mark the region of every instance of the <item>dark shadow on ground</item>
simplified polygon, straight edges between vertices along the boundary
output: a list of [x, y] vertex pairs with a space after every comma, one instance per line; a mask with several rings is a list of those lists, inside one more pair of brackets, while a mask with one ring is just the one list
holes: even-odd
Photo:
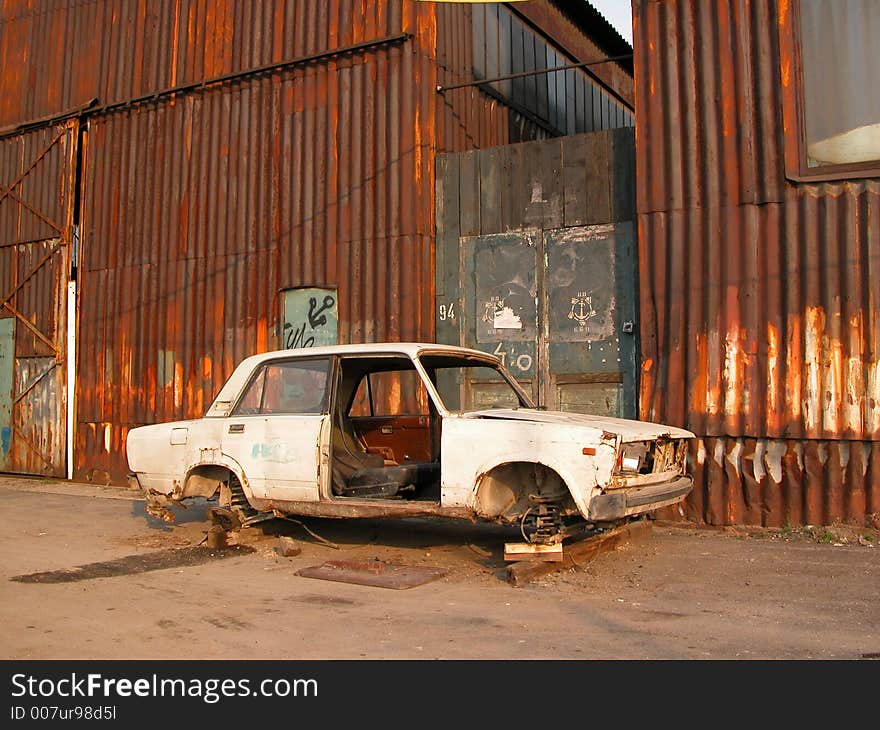
[[276, 519], [244, 530], [245, 541], [247, 529], [256, 530], [262, 535], [290, 537], [310, 544], [328, 546], [308, 533], [303, 526], [325, 541], [335, 544], [340, 550], [327, 549], [327, 560], [350, 549], [373, 545], [386, 549], [432, 550], [441, 548], [467, 550], [469, 561], [496, 574], [497, 579], [505, 580], [507, 563], [503, 560], [504, 543], [523, 540], [518, 528], [485, 523], [472, 523], [461, 520], [433, 518], [360, 519], [333, 519], [296, 516], [301, 525], [283, 519]]
[[255, 548], [239, 545], [217, 549], [195, 546], [169, 549], [143, 554], [132, 555], [107, 561], [86, 564], [70, 569], [40, 572], [15, 576], [9, 580], [22, 583], [52, 584], [74, 582], [97, 578], [108, 578], [174, 568], [189, 567], [224, 558], [250, 554]]

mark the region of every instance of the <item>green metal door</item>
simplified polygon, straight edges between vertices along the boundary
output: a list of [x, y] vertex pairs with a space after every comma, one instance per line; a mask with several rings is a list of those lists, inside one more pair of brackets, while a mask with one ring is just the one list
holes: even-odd
[[287, 349], [318, 347], [338, 344], [338, 294], [336, 289], [316, 288], [298, 288], [284, 291], [282, 319], [282, 337], [283, 347]]
[[[538, 404], [551, 409], [635, 418], [636, 408], [636, 340], [634, 333], [636, 290], [635, 246], [632, 222], [613, 224], [493, 234], [461, 238], [459, 247], [458, 298], [445, 298], [438, 306], [438, 334], [455, 335], [463, 345], [497, 355]], [[463, 384], [469, 408], [492, 407], [501, 384], [488, 381]]]
[[[463, 288], [463, 322], [466, 345], [497, 355], [528, 392], [537, 398], [539, 387], [536, 368], [539, 328], [537, 300], [538, 290], [538, 253], [540, 246], [540, 232], [520, 232], [461, 238], [461, 280], [467, 283]], [[505, 393], [501, 383], [486, 382], [467, 383], [468, 402], [475, 408], [490, 407], [495, 403], [495, 395]]]
[[[556, 138], [437, 157], [436, 341], [473, 347], [499, 356], [512, 374], [531, 392], [536, 402], [550, 409], [636, 418], [637, 412], [638, 345], [637, 307], [638, 279], [635, 215], [635, 144], [632, 130], [617, 130]], [[498, 383], [461, 383], [463, 394], [471, 407], [492, 406]]]
[[632, 223], [623, 223], [559, 229], [544, 232], [544, 316], [546, 337], [541, 359], [543, 390], [541, 402], [552, 409], [634, 418], [636, 414], [636, 339], [634, 333], [636, 297], [636, 254]]

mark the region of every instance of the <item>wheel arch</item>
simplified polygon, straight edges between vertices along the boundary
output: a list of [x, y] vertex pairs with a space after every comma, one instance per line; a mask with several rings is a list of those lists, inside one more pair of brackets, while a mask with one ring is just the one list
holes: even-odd
[[558, 495], [560, 503], [566, 512], [576, 513], [579, 511], [570, 488], [560, 471], [549, 464], [536, 460], [520, 460], [504, 461], [484, 471], [477, 480], [474, 489], [473, 503], [476, 514], [482, 518], [506, 522], [512, 522], [522, 515], [529, 506], [529, 495], [533, 493], [546, 498]]
[[243, 470], [238, 463], [230, 459], [224, 459], [220, 461], [204, 462], [191, 465], [187, 470], [178, 499], [184, 499], [194, 497], [201, 497], [208, 498], [212, 497], [228, 483], [230, 474], [238, 479], [247, 498], [251, 496], [251, 489]]

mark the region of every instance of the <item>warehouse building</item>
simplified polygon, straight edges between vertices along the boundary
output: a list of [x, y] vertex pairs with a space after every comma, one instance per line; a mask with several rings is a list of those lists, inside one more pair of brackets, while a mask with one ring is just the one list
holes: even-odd
[[9, 0], [0, 9], [0, 428], [0, 471], [125, 484], [125, 434], [139, 424], [201, 416], [238, 360], [257, 351], [319, 343], [435, 339], [435, 181], [437, 155], [612, 129], [633, 127], [632, 49], [589, 4], [573, 0], [477, 5], [388, 0], [364, 3], [351, 0], [157, 0]]

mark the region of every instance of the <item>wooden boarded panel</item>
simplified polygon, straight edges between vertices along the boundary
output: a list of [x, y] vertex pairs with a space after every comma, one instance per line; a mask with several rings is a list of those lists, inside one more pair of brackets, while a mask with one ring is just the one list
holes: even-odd
[[530, 175], [525, 163], [524, 144], [514, 144], [500, 149], [501, 175], [502, 182], [500, 191], [501, 207], [501, 232], [520, 230], [524, 227], [524, 221], [530, 185]]
[[460, 214], [459, 229], [460, 236], [474, 236], [479, 235], [481, 228], [479, 161], [476, 152], [470, 151], [459, 155], [459, 210]]
[[497, 147], [481, 151], [479, 158], [480, 182], [480, 204], [481, 234], [489, 234], [503, 231], [502, 222], [503, 218], [502, 205], [502, 190], [509, 185], [509, 181], [504, 179], [502, 170], [505, 148]]
[[448, 344], [459, 344], [458, 320], [460, 307], [459, 263], [460, 179], [460, 155], [440, 155], [437, 162], [436, 210], [437, 227], [435, 281], [435, 337], [437, 342]]
[[610, 179], [611, 189], [612, 221], [617, 222], [635, 220], [636, 215], [634, 191], [635, 187], [635, 146], [634, 131], [631, 127], [612, 130]]
[[585, 180], [585, 171], [587, 148], [584, 135], [579, 135], [575, 137], [563, 138], [562, 145], [562, 151], [564, 198], [563, 222], [565, 227], [584, 225], [587, 219]]
[[[541, 196], [540, 207], [542, 214], [542, 220], [539, 227], [549, 229], [561, 227], [564, 223], [563, 149], [561, 139], [549, 141], [541, 145], [534, 145], [529, 156], [530, 164], [535, 170], [536, 179], [540, 180], [541, 187], [540, 192]], [[532, 205], [536, 204], [533, 197]]]
[[589, 225], [607, 223], [612, 220], [611, 210], [610, 169], [610, 150], [611, 136], [610, 132], [598, 133], [585, 137], [585, 177], [584, 181], [585, 189], [585, 222]]
[[594, 383], [565, 383], [557, 385], [557, 398], [556, 409], [560, 411], [619, 417], [623, 415], [622, 386], [618, 383], [598, 382]]

